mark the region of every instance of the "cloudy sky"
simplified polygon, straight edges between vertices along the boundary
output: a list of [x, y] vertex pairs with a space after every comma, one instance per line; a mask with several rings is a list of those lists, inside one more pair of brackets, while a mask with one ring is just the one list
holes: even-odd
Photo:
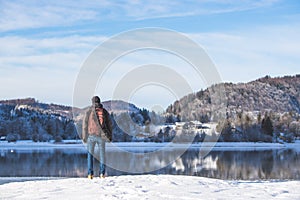
[[[294, 75], [300, 72], [300, 3], [296, 0], [202, 0], [198, 1], [184, 0], [142, 1], [138, 0], [126, 1], [121, 0], [115, 1], [104, 0], [96, 1], [45, 1], [41, 0], [31, 1], [10, 1], [0, 0], [0, 99], [5, 99], [33, 97], [42, 102], [72, 105], [73, 101], [73, 92], [78, 75], [85, 61], [97, 46], [115, 36], [130, 30], [148, 27], [157, 27], [182, 33], [203, 48], [214, 64], [223, 82], [247, 82], [268, 75], [275, 76]], [[186, 64], [176, 57], [165, 52], [145, 50], [127, 55], [113, 63], [96, 85], [95, 93], [100, 95], [103, 100], [111, 99], [114, 88], [135, 67], [153, 63], [163, 65], [173, 69], [191, 84], [192, 91], [196, 91], [206, 86], [201, 78], [195, 77]], [[175, 100], [175, 95], [165, 87], [160, 87], [158, 83], [145, 86], [138, 86], [132, 93], [129, 100], [139, 106], [150, 108], [157, 105], [164, 108]], [[178, 40], [173, 43], [179, 45]]]

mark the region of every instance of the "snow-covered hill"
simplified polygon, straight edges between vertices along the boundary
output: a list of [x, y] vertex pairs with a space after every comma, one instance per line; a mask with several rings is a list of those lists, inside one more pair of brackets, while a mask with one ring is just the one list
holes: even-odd
[[[4, 100], [0, 101], [0, 137], [5, 137], [9, 141], [23, 140], [44, 141], [54, 140], [58, 142], [67, 139], [77, 139], [81, 134], [81, 123], [87, 108], [79, 108], [61, 105], [41, 103], [33, 98], [28, 98], [24, 99], [20, 99]], [[145, 122], [149, 119], [149, 110], [137, 108], [134, 104], [132, 104], [122, 101], [105, 101], [103, 103], [104, 107], [110, 112], [113, 120], [122, 121], [127, 124], [130, 119], [132, 121], [139, 126], [143, 126]], [[132, 141], [132, 136], [123, 137], [123, 134], [122, 130], [118, 128], [116, 123], [114, 123], [114, 134], [113, 139], [116, 141]], [[131, 135], [136, 135], [133, 130]], [[77, 129], [75, 128], [75, 124], [77, 125]]]
[[[281, 137], [282, 133], [285, 141], [292, 141], [294, 137], [300, 137], [300, 75], [298, 75], [272, 78], [268, 76], [246, 83], [221, 83], [195, 93], [189, 94], [170, 105], [167, 109], [168, 117], [171, 121], [178, 120], [185, 121], [198, 120], [202, 122], [209, 122], [211, 121], [218, 122], [219, 132], [222, 132], [222, 141], [272, 141], [274, 136]], [[220, 104], [220, 99], [212, 97], [224, 93], [224, 96], [220, 95], [223, 100]]]
[[300, 74], [298, 75], [272, 78], [268, 76], [246, 83], [223, 83], [216, 85], [214, 85], [204, 90], [199, 91], [195, 93], [189, 94], [172, 104], [167, 108], [167, 112], [171, 114], [179, 115], [183, 118], [190, 120], [193, 120], [202, 118], [206, 119], [205, 114], [209, 117], [211, 113], [207, 113], [214, 104], [212, 97], [215, 88], [216, 89], [225, 90], [227, 105], [225, 105], [228, 111], [234, 112], [254, 112], [254, 111], [263, 113], [264, 111], [269, 110], [276, 113], [293, 112], [300, 113]]

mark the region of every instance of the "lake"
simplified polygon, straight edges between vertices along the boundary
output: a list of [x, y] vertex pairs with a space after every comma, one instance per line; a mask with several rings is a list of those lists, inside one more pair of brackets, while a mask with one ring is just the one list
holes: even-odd
[[[106, 155], [108, 167], [107, 172], [109, 176], [133, 174], [143, 174], [144, 171], [148, 174], [161, 174], [184, 175], [197, 176], [221, 179], [255, 180], [260, 179], [287, 179], [300, 180], [300, 158], [299, 151], [293, 149], [259, 150], [244, 150], [240, 151], [236, 150], [213, 150], [203, 157], [199, 154], [199, 150], [195, 149], [189, 149], [176, 159], [174, 159], [178, 154], [179, 149], [171, 149], [167, 151], [150, 156], [147, 152], [134, 154], [122, 151], [122, 150], [107, 151]], [[62, 149], [18, 150], [0, 149], [0, 177], [29, 176], [74, 177], [85, 177], [87, 173], [87, 168], [86, 153], [85, 149], [72, 148]], [[95, 163], [95, 172], [98, 172], [98, 165]]]

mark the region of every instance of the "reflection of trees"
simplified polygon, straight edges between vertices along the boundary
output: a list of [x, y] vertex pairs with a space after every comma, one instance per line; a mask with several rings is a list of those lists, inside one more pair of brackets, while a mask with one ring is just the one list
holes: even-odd
[[270, 156], [270, 154], [266, 154], [263, 158], [261, 164], [262, 172], [264, 173], [265, 177], [266, 178], [270, 178], [271, 173], [273, 170], [274, 161], [272, 153]]
[[233, 151], [221, 152], [218, 161], [218, 172], [215, 178], [226, 179], [243, 179], [247, 180], [252, 179], [299, 179], [300, 172], [297, 166], [300, 164], [298, 159], [299, 155], [295, 152], [291, 150], [286, 150], [282, 151], [276, 150], [269, 150], [267, 151]]
[[[300, 179], [300, 170], [298, 166], [300, 165], [299, 153], [293, 150], [243, 151], [212, 151], [205, 157], [201, 159], [199, 150], [188, 150], [181, 155], [175, 163], [176, 155], [180, 155], [179, 150], [171, 149], [168, 151], [164, 151], [153, 156], [146, 153], [134, 154], [127, 154], [122, 151], [107, 151], [107, 156], [108, 165], [116, 167], [116, 170], [110, 167], [106, 168], [109, 175], [137, 174], [142, 174], [143, 172], [155, 174], [172, 174], [193, 175], [223, 179], [242, 179], [246, 180], [253, 179]], [[86, 152], [68, 148], [69, 149], [33, 151], [28, 152], [18, 151], [11, 152], [7, 151], [1, 152], [0, 161], [0, 176], [55, 176], [84, 177], [87, 171], [86, 160]], [[94, 164], [97, 172], [99, 165]], [[158, 170], [152, 172], [150, 170], [155, 168]], [[126, 169], [123, 171], [118, 171], [118, 169]]]
[[217, 162], [218, 169], [218, 173], [217, 178], [224, 179], [256, 179], [263, 178], [258, 175], [261, 173], [259, 173], [262, 161], [264, 154], [270, 154], [270, 151], [263, 151], [259, 152], [255, 151], [226, 151], [221, 153], [222, 154], [219, 158]]
[[139, 153], [135, 153], [122, 151], [107, 152], [107, 156], [108, 166], [115, 168], [115, 169], [124, 171], [130, 173], [138, 173], [136, 174], [145, 173], [150, 173], [153, 169], [155, 174], [161, 172], [164, 174], [169, 174], [167, 169], [171, 169], [171, 165], [180, 153], [181, 152], [175, 151], [169, 150], [171, 151], [162, 151], [143, 153], [144, 152]]
[[0, 157], [0, 176], [63, 176], [72, 177], [85, 176], [86, 172], [86, 154], [70, 149], [65, 150], [59, 150], [57, 151], [53, 150], [49, 150], [25, 152], [6, 152], [4, 157]]

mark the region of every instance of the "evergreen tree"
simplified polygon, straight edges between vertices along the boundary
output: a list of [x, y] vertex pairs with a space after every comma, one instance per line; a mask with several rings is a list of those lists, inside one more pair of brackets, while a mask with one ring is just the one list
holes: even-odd
[[64, 137], [67, 139], [73, 139], [77, 138], [77, 132], [74, 122], [70, 120], [70, 121], [67, 122], [64, 134]]
[[267, 135], [273, 136], [273, 125], [271, 120], [269, 116], [268, 116], [262, 120], [262, 124], [261, 125], [263, 133]]
[[143, 108], [140, 112], [140, 113], [143, 117], [143, 123], [144, 123], [151, 120], [149, 116], [149, 111], [147, 109]]
[[261, 124], [261, 120], [262, 116], [261, 117], [261, 112], [259, 112], [257, 118], [257, 124]]

